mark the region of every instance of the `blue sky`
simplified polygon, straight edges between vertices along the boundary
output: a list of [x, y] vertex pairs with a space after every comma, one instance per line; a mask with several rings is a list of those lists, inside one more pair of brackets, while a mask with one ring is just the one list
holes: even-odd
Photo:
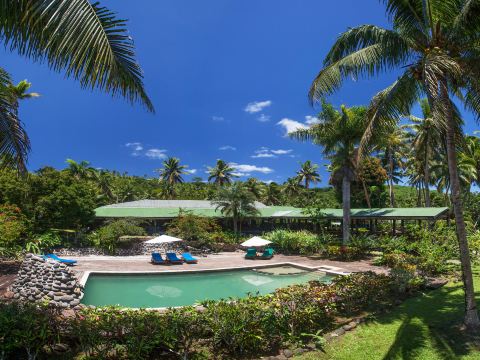
[[[156, 108], [156, 114], [149, 113], [139, 105], [133, 106], [123, 100], [98, 91], [82, 90], [78, 83], [50, 70], [45, 66], [3, 51], [2, 64], [17, 81], [27, 78], [33, 84], [32, 91], [40, 92], [43, 97], [21, 103], [21, 115], [32, 141], [32, 152], [28, 164], [32, 171], [48, 164], [63, 169], [66, 158], [91, 161], [92, 166], [138, 175], [156, 176], [154, 170], [160, 167], [164, 156], [176, 156], [193, 171], [191, 176], [206, 177], [206, 167], [211, 166], [220, 158], [235, 164], [239, 173], [264, 180], [281, 182], [294, 175], [301, 161], [310, 160], [321, 165], [322, 187], [329, 182], [318, 146], [296, 142], [285, 137], [286, 127], [297, 122], [304, 123], [317, 112], [308, 105], [307, 94], [310, 83], [322, 65], [322, 60], [338, 34], [350, 27], [366, 23], [388, 26], [382, 4], [378, 1], [338, 0], [334, 2], [313, 0], [145, 0], [133, 2], [109, 0], [101, 3], [118, 13], [119, 17], [129, 19], [128, 27], [135, 42], [138, 59], [144, 71], [146, 88]], [[347, 82], [340, 92], [330, 99], [335, 105], [365, 105], [374, 93], [390, 84], [397, 74], [386, 74], [380, 78]], [[466, 128], [471, 133], [473, 124]]]

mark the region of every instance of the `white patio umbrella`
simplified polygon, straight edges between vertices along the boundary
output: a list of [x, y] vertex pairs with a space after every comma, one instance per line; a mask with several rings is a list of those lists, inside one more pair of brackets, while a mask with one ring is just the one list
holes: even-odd
[[241, 246], [246, 247], [262, 247], [272, 243], [271, 241], [255, 236], [246, 241], [241, 244]]
[[183, 241], [183, 240], [178, 238], [167, 235], [161, 235], [150, 240], [143, 242], [146, 244], [166, 244], [170, 243]]

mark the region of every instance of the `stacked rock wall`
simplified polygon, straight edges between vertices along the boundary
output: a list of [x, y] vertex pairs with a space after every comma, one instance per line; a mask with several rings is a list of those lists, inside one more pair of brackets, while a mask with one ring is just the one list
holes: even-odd
[[27, 254], [17, 275], [17, 278], [12, 286], [13, 298], [21, 300], [41, 302], [46, 301], [54, 305], [64, 308], [72, 308], [78, 306], [83, 295], [83, 288], [78, 282], [74, 272], [65, 265], [53, 260], [46, 260], [39, 256], [31, 254]]

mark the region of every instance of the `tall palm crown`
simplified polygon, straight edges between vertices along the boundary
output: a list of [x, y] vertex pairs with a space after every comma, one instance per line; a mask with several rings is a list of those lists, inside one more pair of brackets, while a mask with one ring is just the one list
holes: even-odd
[[[35, 61], [46, 62], [51, 69], [58, 72], [63, 70], [67, 76], [79, 80], [83, 88], [97, 88], [126, 98], [132, 102], [140, 101], [153, 112], [153, 106], [144, 89], [141, 69], [135, 59], [133, 41], [127, 31], [124, 20], [117, 19], [114, 13], [96, 3], [85, 0], [0, 0], [0, 39], [8, 49]], [[24, 169], [30, 146], [29, 140], [16, 111], [17, 101], [12, 101], [11, 77], [5, 69], [0, 68], [0, 156], [6, 155], [7, 161], [2, 161], [0, 166], [15, 164], [20, 170]]]
[[187, 174], [185, 170], [188, 166], [184, 165], [180, 165], [180, 160], [174, 157], [170, 157], [163, 162], [163, 168], [156, 170], [159, 172], [159, 176], [160, 180], [171, 186], [177, 183], [183, 183], [182, 175]]
[[299, 171], [297, 171], [297, 176], [298, 182], [304, 182], [305, 184], [305, 188], [309, 189], [309, 185], [311, 182], [316, 183], [320, 180], [320, 176], [318, 172], [317, 173], [318, 165], [316, 164], [312, 164], [310, 160], [308, 160], [301, 164], [301, 167]]
[[84, 160], [80, 162], [76, 162], [76, 161], [71, 159], [67, 159], [66, 162], [68, 166], [66, 170], [67, 171], [74, 177], [78, 180], [83, 179], [87, 179], [92, 177], [94, 172], [95, 172], [95, 169], [90, 166], [90, 162]]
[[475, 0], [383, 0], [386, 6], [387, 12], [393, 25], [391, 30], [372, 25], [362, 25], [348, 30], [340, 35], [325, 58], [324, 67], [314, 80], [310, 89], [309, 96], [312, 102], [317, 102], [339, 89], [344, 79], [354, 77], [377, 75], [385, 71], [402, 70], [401, 74], [395, 82], [374, 96], [369, 106], [368, 115], [369, 122], [360, 147], [360, 154], [365, 149], [375, 130], [409, 112], [412, 106], [422, 95], [426, 95], [431, 105], [433, 118], [439, 125], [445, 128], [449, 174], [452, 190], [452, 200], [455, 217], [465, 291], [465, 300], [466, 308], [464, 321], [466, 326], [475, 330], [480, 328], [480, 320], [477, 313], [473, 285], [473, 281], [466, 232], [457, 163], [456, 121], [459, 117], [458, 112], [451, 99], [453, 94], [462, 94], [458, 99], [470, 110], [480, 116], [480, 21], [480, 3]]
[[213, 180], [215, 184], [222, 186], [226, 184], [230, 184], [234, 177], [239, 177], [234, 174], [235, 169], [228, 164], [224, 161], [218, 158], [216, 165], [212, 168], [208, 168], [209, 175], [208, 182]]

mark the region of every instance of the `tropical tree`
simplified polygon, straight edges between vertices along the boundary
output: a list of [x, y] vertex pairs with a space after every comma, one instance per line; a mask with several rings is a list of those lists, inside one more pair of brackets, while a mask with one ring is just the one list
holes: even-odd
[[391, 30], [372, 25], [363, 25], [349, 29], [340, 35], [325, 58], [324, 66], [312, 83], [309, 94], [312, 103], [320, 101], [340, 88], [344, 79], [365, 76], [375, 76], [383, 72], [402, 71], [395, 82], [374, 96], [369, 106], [368, 115], [369, 122], [360, 147], [360, 154], [366, 147], [375, 131], [403, 114], [408, 114], [413, 104], [424, 95], [428, 97], [434, 121], [445, 128], [447, 154], [451, 191], [465, 292], [465, 313], [464, 322], [468, 329], [480, 329], [480, 322], [476, 307], [469, 250], [467, 240], [456, 154], [457, 146], [456, 129], [460, 115], [452, 100], [454, 94], [470, 110], [480, 116], [480, 69], [479, 65], [480, 51], [480, 7], [477, 1], [465, 0], [384, 0], [389, 18], [393, 25]]
[[257, 179], [255, 178], [248, 178], [244, 183], [245, 188], [254, 195], [255, 199], [257, 199], [257, 200], [261, 198], [265, 191], [265, 184]]
[[418, 160], [423, 161], [423, 184], [425, 195], [425, 206], [430, 208], [431, 204], [429, 187], [431, 184], [430, 169], [434, 150], [437, 152], [444, 149], [442, 138], [443, 131], [434, 120], [432, 117], [432, 111], [428, 99], [420, 99], [420, 105], [422, 112], [422, 119], [413, 115], [409, 115], [408, 117], [411, 123], [404, 126], [404, 128], [410, 130], [407, 133], [407, 137], [410, 142], [412, 151], [415, 151], [415, 156]]
[[19, 101], [29, 99], [36, 98], [40, 96], [40, 94], [33, 92], [28, 92], [32, 84], [26, 80], [21, 80], [17, 85], [11, 84], [8, 85], [8, 90], [11, 96], [11, 102], [13, 106], [16, 116], [18, 116]]
[[394, 184], [398, 184], [401, 180], [402, 175], [401, 171], [404, 167], [404, 158], [407, 151], [406, 145], [405, 132], [397, 126], [395, 127], [380, 137], [380, 141], [377, 147], [381, 150], [380, 154], [382, 165], [387, 171], [389, 192], [390, 205], [392, 208], [396, 207], [394, 188]]
[[365, 128], [365, 119], [366, 109], [363, 107], [354, 107], [348, 108], [342, 105], [340, 111], [335, 110], [332, 105], [322, 101], [322, 109], [319, 117], [322, 121], [313, 125], [306, 129], [297, 130], [289, 134], [290, 137], [301, 141], [313, 141], [314, 144], [322, 146], [322, 152], [331, 162], [330, 170], [332, 171], [332, 178], [341, 179], [342, 187], [343, 227], [343, 244], [345, 245], [349, 242], [350, 232], [350, 187], [351, 181], [355, 178], [356, 166], [356, 148], [361, 138]]
[[174, 157], [170, 157], [163, 161], [163, 168], [156, 170], [159, 174], [159, 179], [161, 183], [165, 187], [164, 192], [170, 197], [174, 197], [175, 193], [175, 184], [179, 183], [183, 183], [182, 175], [189, 173], [185, 169], [189, 166], [180, 165], [180, 160]]
[[228, 164], [224, 160], [218, 159], [215, 167], [211, 168], [208, 168], [209, 178], [208, 176], [208, 181], [212, 181], [216, 184], [222, 186], [226, 184], [230, 184], [234, 177], [239, 177], [234, 174], [235, 169]]
[[95, 172], [95, 169], [90, 166], [90, 162], [84, 160], [80, 162], [79, 163], [74, 160], [70, 159], [67, 159], [66, 162], [68, 166], [65, 170], [72, 175], [75, 179], [80, 180], [88, 179], [92, 177], [94, 172]]
[[305, 184], [305, 188], [308, 189], [311, 182], [316, 183], [320, 180], [320, 176], [317, 171], [318, 167], [318, 165], [316, 164], [312, 164], [310, 160], [308, 160], [303, 163], [300, 164], [300, 169], [297, 173], [297, 178], [299, 183], [304, 182]]
[[227, 186], [219, 188], [215, 198], [212, 203], [216, 205], [216, 210], [220, 210], [223, 215], [226, 216], [231, 217], [233, 221], [233, 227], [234, 231], [238, 236], [238, 225], [240, 220], [246, 217], [253, 217], [258, 215], [258, 211], [255, 206], [255, 199], [253, 194], [247, 190], [241, 182], [236, 182]]
[[301, 192], [303, 188], [299, 183], [298, 179], [296, 178], [288, 178], [286, 182], [284, 183], [281, 191], [289, 198], [292, 198], [298, 196]]
[[266, 204], [267, 205], [279, 205], [281, 202], [281, 190], [280, 186], [276, 183], [275, 182], [271, 182], [265, 187], [265, 191], [263, 193], [262, 198], [262, 202]]
[[[35, 61], [47, 63], [49, 67], [55, 71], [64, 71], [65, 75], [79, 81], [83, 88], [97, 88], [126, 98], [132, 102], [141, 101], [149, 110], [153, 111], [153, 106], [144, 89], [141, 69], [135, 60], [133, 41], [125, 26], [126, 21], [117, 19], [114, 13], [97, 3], [92, 3], [87, 0], [68, 1], [48, 0], [0, 0], [0, 38], [6, 48]], [[26, 169], [25, 165], [30, 147], [28, 136], [19, 118], [15, 98], [12, 99], [11, 77], [5, 69], [0, 68], [0, 157], [2, 157], [2, 166], [13, 165], [22, 171]]]

